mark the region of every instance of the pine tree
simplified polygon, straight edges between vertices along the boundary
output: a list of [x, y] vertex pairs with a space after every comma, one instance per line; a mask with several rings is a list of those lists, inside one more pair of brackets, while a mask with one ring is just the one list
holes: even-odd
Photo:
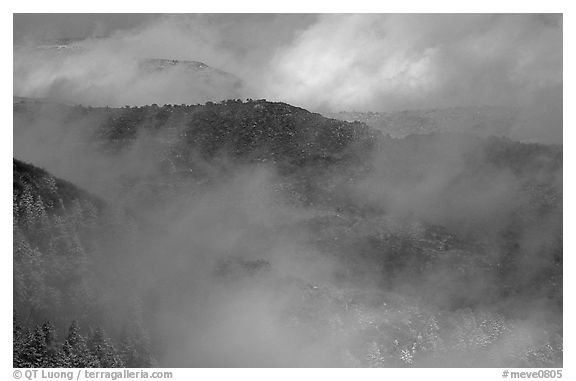
[[97, 357], [91, 353], [86, 342], [86, 339], [80, 333], [79, 327], [76, 321], [73, 321], [70, 326], [68, 334], [62, 348], [63, 356], [65, 359], [66, 365], [62, 365], [65, 367], [74, 367], [78, 368], [93, 367], [100, 367], [101, 365]]
[[94, 333], [89, 343], [89, 348], [92, 354], [99, 360], [101, 367], [123, 367], [124, 364], [121, 358], [117, 352], [114, 346], [101, 328], [97, 328]]
[[25, 352], [26, 348], [26, 343], [28, 336], [28, 332], [20, 324], [18, 315], [16, 311], [14, 311], [13, 316], [13, 367], [24, 367], [23, 356]]
[[36, 326], [33, 332], [22, 332], [20, 339], [20, 349], [17, 362], [18, 367], [44, 367], [47, 361], [46, 360], [48, 353], [48, 349], [46, 343], [46, 333], [42, 326]]
[[58, 347], [57, 342], [57, 337], [55, 328], [53, 324], [49, 321], [45, 321], [42, 325], [41, 330], [43, 335], [44, 343], [44, 347], [45, 353], [42, 359], [41, 364], [42, 367], [61, 367], [61, 354]]

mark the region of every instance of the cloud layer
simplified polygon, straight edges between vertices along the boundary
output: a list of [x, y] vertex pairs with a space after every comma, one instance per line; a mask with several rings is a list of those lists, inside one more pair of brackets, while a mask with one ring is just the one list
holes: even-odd
[[[193, 103], [240, 97], [252, 97], [283, 101], [317, 111], [340, 111], [344, 110], [375, 111], [489, 105], [522, 107], [533, 117], [534, 125], [525, 125], [516, 135], [541, 136], [552, 130], [561, 137], [562, 69], [562, 15], [414, 14], [263, 15], [166, 15], [140, 21], [133, 29], [109, 31], [107, 37], [84, 40], [78, 43], [85, 51], [57, 59], [53, 56], [27, 54], [27, 49], [16, 49], [14, 59], [14, 94], [22, 96], [53, 97], [66, 101], [93, 104]], [[182, 80], [181, 73], [151, 77], [142, 73], [134, 62], [145, 58], [163, 58], [201, 61], [239, 77], [244, 84], [241, 88], [195, 79]]]
[[277, 79], [271, 87], [289, 101], [339, 109], [380, 110], [489, 104], [524, 104], [549, 88], [562, 89], [562, 41], [561, 18], [553, 16], [529, 15], [326, 15], [305, 31], [290, 45], [279, 51], [272, 62], [273, 72]]

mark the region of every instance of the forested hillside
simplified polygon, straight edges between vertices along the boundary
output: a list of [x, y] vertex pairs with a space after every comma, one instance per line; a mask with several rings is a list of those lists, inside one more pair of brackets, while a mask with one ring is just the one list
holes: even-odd
[[[415, 135], [395, 140], [361, 123], [331, 119], [282, 103], [231, 100], [219, 103], [113, 108], [96, 108], [20, 100], [14, 104], [15, 157], [45, 167], [50, 173], [14, 159], [14, 252], [15, 364], [22, 366], [69, 366], [72, 351], [87, 364], [103, 366], [386, 366], [562, 366], [562, 146], [521, 143], [502, 138], [450, 133]], [[50, 172], [74, 182], [77, 186], [52, 176]]]
[[[55, 178], [46, 171], [14, 159], [13, 170], [13, 209], [14, 333], [14, 367], [92, 367], [151, 366], [145, 334], [142, 330], [137, 308], [127, 314], [121, 332], [111, 324], [109, 299], [121, 274], [107, 274], [103, 277], [102, 272], [111, 270], [103, 267], [120, 243], [132, 234], [133, 221], [120, 210], [112, 210], [100, 199], [63, 180]], [[102, 326], [107, 326], [118, 340], [114, 343], [106, 334]], [[105, 285], [101, 283], [104, 279], [112, 283]]]

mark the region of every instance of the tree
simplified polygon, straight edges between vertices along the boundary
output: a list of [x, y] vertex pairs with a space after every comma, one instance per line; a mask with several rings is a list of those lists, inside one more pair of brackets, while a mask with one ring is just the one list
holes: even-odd
[[97, 328], [94, 333], [89, 343], [89, 348], [92, 354], [97, 358], [100, 363], [100, 366], [108, 368], [111, 367], [124, 367], [124, 363], [119, 355], [116, 350], [114, 346], [101, 328]]
[[63, 345], [62, 350], [65, 361], [64, 367], [75, 367], [79, 368], [90, 367], [100, 367], [101, 365], [97, 356], [91, 353], [86, 343], [86, 339], [80, 334], [79, 327], [76, 321], [73, 321], [70, 326], [68, 335]]
[[13, 362], [15, 367], [58, 367], [62, 366], [61, 355], [56, 344], [56, 333], [53, 325], [48, 320], [40, 326], [36, 326], [33, 332], [24, 329], [18, 324], [14, 324], [14, 355]]

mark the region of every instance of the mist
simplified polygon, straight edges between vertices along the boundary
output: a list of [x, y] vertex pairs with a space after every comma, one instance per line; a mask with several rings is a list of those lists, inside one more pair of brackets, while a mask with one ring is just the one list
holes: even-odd
[[[136, 19], [69, 25], [59, 18], [18, 30], [14, 52], [14, 158], [49, 171], [43, 178], [53, 176], [71, 182], [104, 205], [84, 212], [79, 201], [46, 218], [42, 197], [30, 196], [34, 223], [75, 221], [79, 232], [68, 233], [77, 245], [87, 235], [85, 263], [79, 261], [85, 287], [96, 295], [90, 308], [35, 289], [25, 291], [57, 303], [66, 316], [49, 311], [63, 327], [71, 316], [87, 327], [103, 326], [116, 341], [127, 321], [141, 324], [157, 367], [549, 367], [562, 365], [562, 15], [262, 15], [153, 15]], [[317, 112], [406, 110], [491, 105], [515, 108], [520, 116], [502, 138], [456, 133], [413, 134], [398, 140], [366, 125], [329, 119], [288, 104], [263, 101], [219, 101], [240, 98], [257, 98], [285, 102]], [[45, 319], [27, 299], [22, 302], [33, 324]], [[80, 39], [66, 45], [45, 40], [69, 37], [74, 32]], [[64, 276], [65, 281], [50, 283], [51, 290], [75, 282]], [[34, 239], [51, 230], [32, 229]], [[41, 251], [26, 242], [25, 253]]]
[[[527, 206], [533, 202], [524, 187], [537, 181], [561, 190], [562, 178], [555, 157], [545, 149], [519, 161], [529, 169], [497, 165], [492, 160], [499, 143], [466, 135], [441, 134], [396, 140], [375, 134], [376, 143], [365, 164], [371, 169], [351, 182], [346, 168], [316, 174], [286, 175], [273, 163], [241, 163], [224, 150], [209, 158], [195, 156], [188, 171], [202, 176], [182, 176], [180, 171], [166, 171], [167, 147], [175, 147], [187, 132], [187, 123], [155, 130], [153, 117], [141, 121], [138, 133], [115, 149], [108, 149], [97, 132], [107, 125], [106, 108], [78, 113], [75, 108], [40, 102], [33, 113], [18, 113], [15, 118], [15, 155], [88, 189], [115, 209], [129, 213], [132, 227], [107, 247], [107, 254], [95, 259], [96, 281], [104, 298], [100, 308], [112, 328], [129, 312], [126, 300], [137, 299], [160, 366], [227, 367], [438, 366], [494, 366], [508, 364], [522, 365], [524, 356], [541, 356], [547, 342], [557, 342], [558, 320], [548, 296], [549, 287], [530, 291], [534, 277], [550, 265], [550, 258], [561, 244], [561, 212], [557, 208], [538, 214]], [[509, 277], [520, 287], [515, 298], [502, 297], [496, 285], [503, 281], [491, 263], [500, 263], [509, 254], [509, 234], [523, 255]], [[319, 202], [299, 201], [293, 190], [298, 177], [310, 178], [312, 189], [319, 187]]]
[[[562, 141], [561, 107], [562, 93], [562, 15], [485, 15], [481, 14], [467, 15], [375, 14], [263, 15], [164, 15], [141, 20], [131, 29], [108, 28], [99, 38], [86, 38], [72, 44], [82, 48], [70, 55], [49, 55], [21, 47], [43, 45], [32, 32], [21, 34], [14, 56], [14, 95], [31, 97], [51, 97], [66, 102], [96, 105], [121, 106], [125, 105], [198, 103], [233, 98], [261, 98], [283, 101], [321, 112], [354, 111], [386, 111], [491, 105], [521, 108], [528, 116], [515, 126], [512, 136], [522, 139], [544, 139], [557, 143]], [[136, 62], [150, 58], [199, 61], [237, 77], [242, 85], [233, 86], [211, 74], [203, 78], [190, 74], [183, 82], [181, 73], [164, 71], [158, 75], [143, 72]], [[538, 109], [538, 119], [533, 118], [534, 109]], [[50, 28], [43, 24], [42, 31]]]

